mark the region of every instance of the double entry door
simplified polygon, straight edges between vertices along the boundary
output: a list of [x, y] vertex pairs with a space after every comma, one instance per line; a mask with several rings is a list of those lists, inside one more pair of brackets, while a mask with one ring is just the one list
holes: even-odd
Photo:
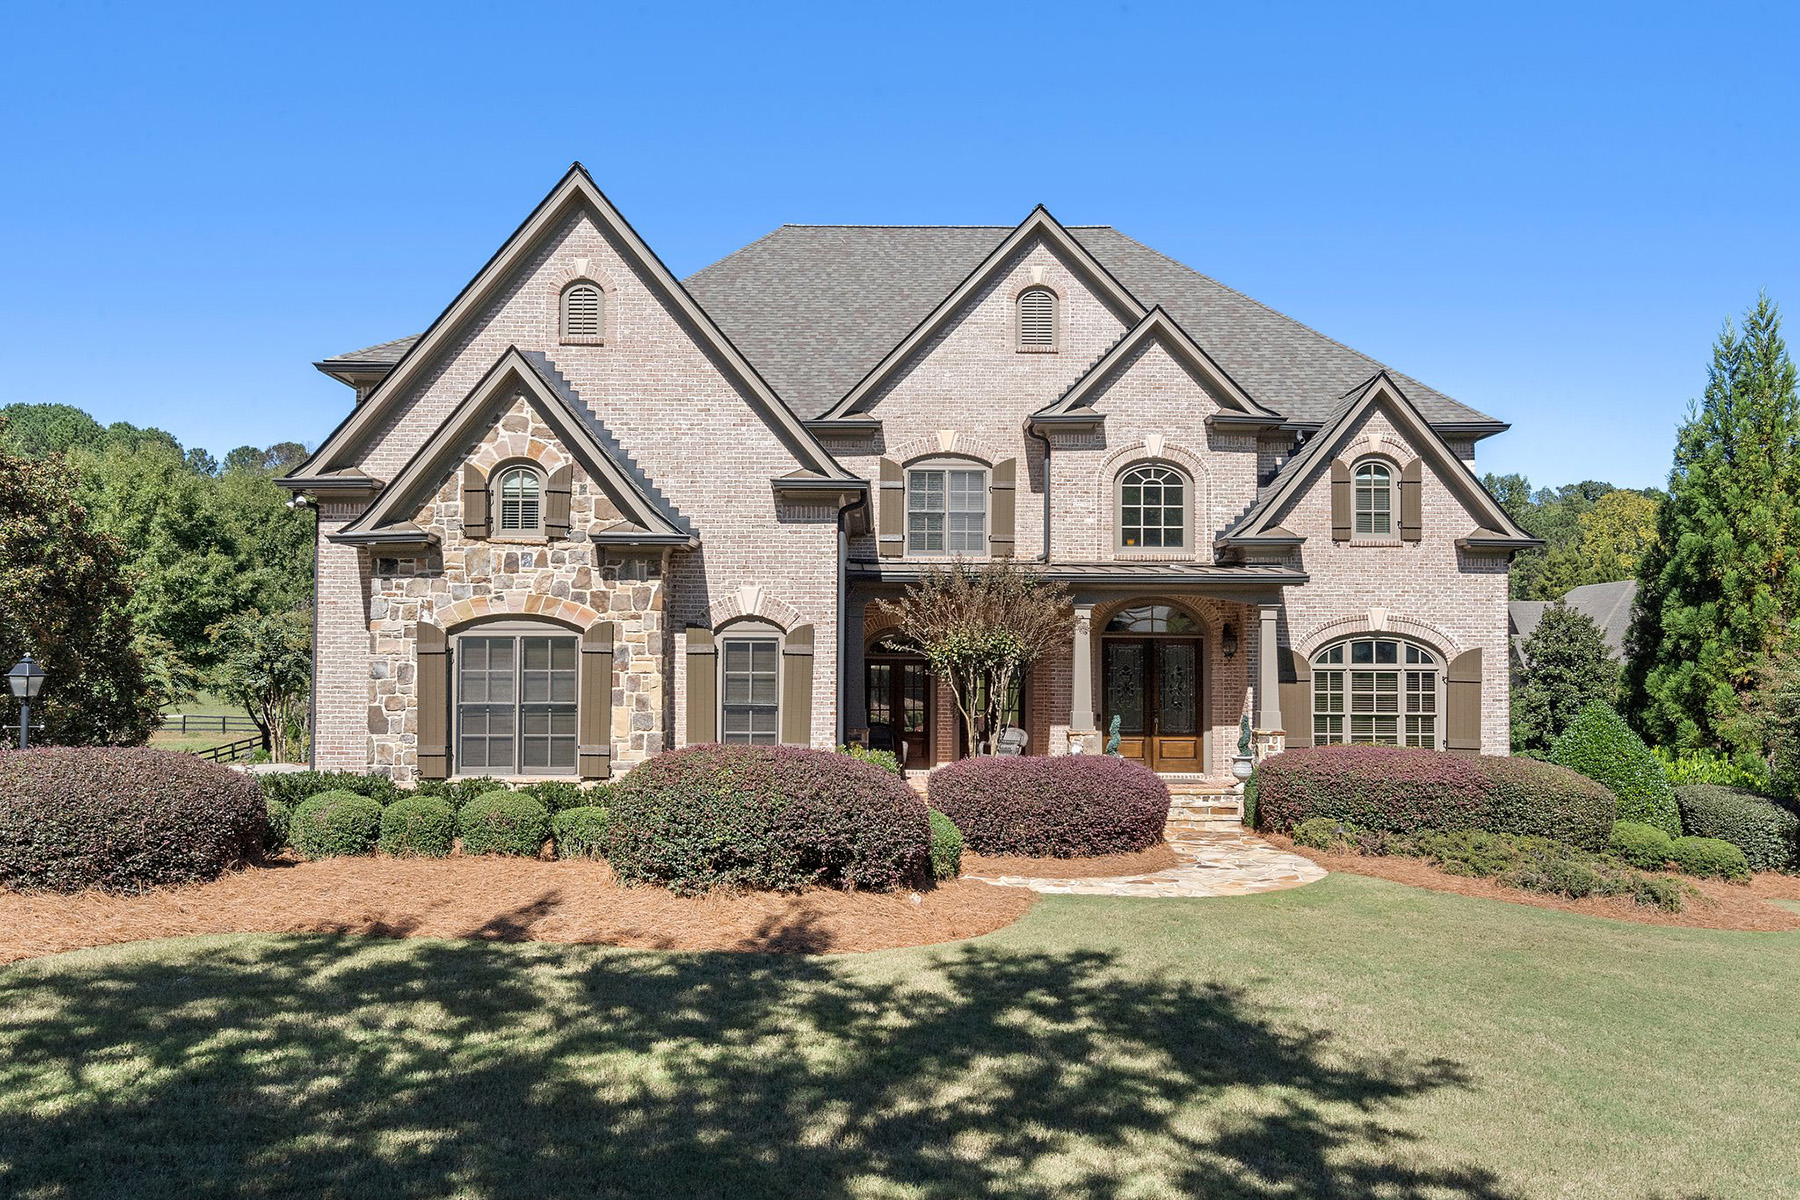
[[1204, 773], [1204, 741], [1201, 720], [1201, 646], [1198, 638], [1108, 638], [1102, 642], [1102, 731], [1111, 730], [1113, 718], [1119, 718], [1119, 754], [1163, 772]]

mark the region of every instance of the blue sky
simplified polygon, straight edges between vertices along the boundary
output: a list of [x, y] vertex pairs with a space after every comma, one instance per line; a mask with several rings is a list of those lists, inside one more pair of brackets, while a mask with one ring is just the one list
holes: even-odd
[[0, 401], [61, 401], [170, 432], [220, 454], [237, 444], [320, 440], [344, 413], [351, 393], [308, 366], [315, 358], [423, 329], [575, 158], [580, 159], [675, 271], [683, 276], [785, 222], [1014, 223], [1041, 200], [1065, 223], [1108, 223], [1515, 426], [1483, 447], [1480, 466], [1554, 484], [1589, 478], [1643, 486], [1665, 478], [1675, 425], [1702, 385], [1710, 340], [1765, 287], [1800, 322], [1796, 20], [1791, 5], [1574, 6], [1152, 5], [380, 4], [9, 6], [0, 60]]

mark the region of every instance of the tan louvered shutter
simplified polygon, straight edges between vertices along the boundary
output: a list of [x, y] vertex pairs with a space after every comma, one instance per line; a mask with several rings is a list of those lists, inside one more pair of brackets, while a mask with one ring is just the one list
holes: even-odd
[[789, 631], [782, 643], [782, 672], [779, 721], [781, 744], [808, 746], [811, 740], [814, 650], [814, 626], [800, 625]]
[[437, 626], [422, 622], [415, 627], [417, 706], [417, 752], [420, 777], [426, 779], [445, 779], [449, 773], [447, 738], [449, 718], [447, 641], [445, 631]]
[[598, 338], [602, 330], [602, 296], [598, 287], [589, 283], [578, 283], [569, 287], [564, 294], [564, 337]]
[[904, 470], [899, 462], [890, 458], [882, 458], [880, 465], [880, 483], [878, 525], [878, 551], [881, 556], [902, 556], [905, 545], [906, 495]]
[[1352, 493], [1350, 469], [1345, 462], [1334, 460], [1331, 465], [1330, 476], [1333, 540], [1342, 542], [1350, 540], [1352, 525]]
[[565, 540], [569, 537], [571, 502], [572, 470], [570, 465], [564, 464], [548, 476], [545, 493], [545, 535], [552, 540]]
[[1481, 728], [1482, 706], [1482, 650], [1474, 649], [1460, 655], [1450, 663], [1446, 680], [1446, 749], [1456, 752], [1478, 754], [1482, 748]]
[[1050, 289], [1040, 287], [1028, 289], [1020, 295], [1018, 302], [1018, 343], [1020, 349], [1053, 350], [1056, 344], [1056, 297]]
[[994, 464], [991, 475], [990, 494], [990, 511], [991, 525], [989, 539], [989, 553], [995, 557], [1009, 557], [1015, 554], [1016, 522], [1016, 484], [1017, 460], [1008, 458]]
[[583, 634], [580, 646], [580, 668], [578, 702], [579, 774], [583, 779], [604, 779], [609, 777], [612, 753], [613, 659], [616, 623], [602, 621], [590, 626]]
[[1312, 709], [1313, 701], [1311, 668], [1305, 657], [1293, 649], [1283, 650], [1278, 694], [1286, 747], [1308, 747], [1312, 745]]
[[1419, 541], [1422, 534], [1422, 460], [1415, 458], [1403, 467], [1400, 482], [1400, 537], [1407, 541]]
[[687, 740], [689, 744], [714, 742], [718, 740], [717, 669], [716, 645], [713, 631], [701, 627], [689, 626], [686, 631], [686, 686]]
[[489, 498], [487, 480], [481, 471], [471, 463], [464, 466], [462, 489], [463, 535], [468, 538], [485, 538], [489, 536]]

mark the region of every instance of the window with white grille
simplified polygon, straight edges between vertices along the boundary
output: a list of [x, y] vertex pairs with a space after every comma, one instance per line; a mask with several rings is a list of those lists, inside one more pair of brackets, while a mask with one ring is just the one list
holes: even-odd
[[1313, 743], [1319, 745], [1345, 742], [1438, 748], [1441, 670], [1437, 658], [1423, 647], [1395, 639], [1370, 638], [1339, 643], [1320, 652], [1313, 658]]
[[495, 492], [499, 518], [498, 527], [501, 532], [534, 534], [542, 532], [542, 481], [535, 471], [527, 467], [514, 467], [501, 472]]
[[600, 288], [593, 283], [578, 282], [565, 289], [562, 296], [562, 338], [567, 339], [598, 339], [603, 329], [603, 300]]
[[1056, 295], [1049, 288], [1033, 287], [1020, 294], [1018, 301], [1018, 349], [1047, 351], [1056, 349]]

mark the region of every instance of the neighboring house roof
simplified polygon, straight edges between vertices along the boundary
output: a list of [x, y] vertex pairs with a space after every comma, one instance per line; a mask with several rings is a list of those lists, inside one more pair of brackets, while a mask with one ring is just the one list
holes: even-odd
[[1252, 505], [1218, 540], [1225, 544], [1291, 544], [1295, 535], [1277, 522], [1302, 491], [1311, 472], [1328, 461], [1366, 412], [1379, 405], [1400, 426], [1417, 454], [1430, 460], [1441, 477], [1459, 494], [1477, 527], [1457, 544], [1468, 550], [1509, 551], [1541, 545], [1510, 517], [1410, 399], [1393, 376], [1383, 370], [1339, 398], [1319, 429], [1287, 460], [1266, 485], [1260, 488]]
[[[1637, 583], [1634, 579], [1585, 585], [1572, 589], [1562, 597], [1561, 602], [1592, 619], [1599, 628], [1607, 648], [1616, 659], [1622, 659], [1637, 594]], [[1509, 605], [1509, 619], [1515, 645], [1520, 646], [1535, 630], [1543, 615], [1554, 602], [1540, 601], [1511, 601]]]
[[[837, 406], [1012, 238], [1033, 223], [1065, 234], [1141, 307], [1159, 306], [1255, 400], [1300, 425], [1323, 424], [1345, 393], [1386, 369], [1430, 423], [1441, 429], [1485, 436], [1507, 426], [1106, 226], [1060, 226], [1036, 209], [1021, 226], [868, 226], [786, 225], [687, 278], [685, 287], [784, 400], [803, 418], [817, 418]], [[407, 343], [404, 338], [345, 358]]]
[[374, 504], [330, 540], [350, 544], [414, 543], [429, 540], [428, 532], [413, 523], [414, 514], [458, 467], [469, 444], [489, 429], [514, 396], [522, 395], [621, 514], [622, 525], [587, 532], [598, 542], [692, 547], [699, 543], [690, 526], [650, 481], [566, 381], [551, 360], [541, 353], [509, 347], [411, 458]]

